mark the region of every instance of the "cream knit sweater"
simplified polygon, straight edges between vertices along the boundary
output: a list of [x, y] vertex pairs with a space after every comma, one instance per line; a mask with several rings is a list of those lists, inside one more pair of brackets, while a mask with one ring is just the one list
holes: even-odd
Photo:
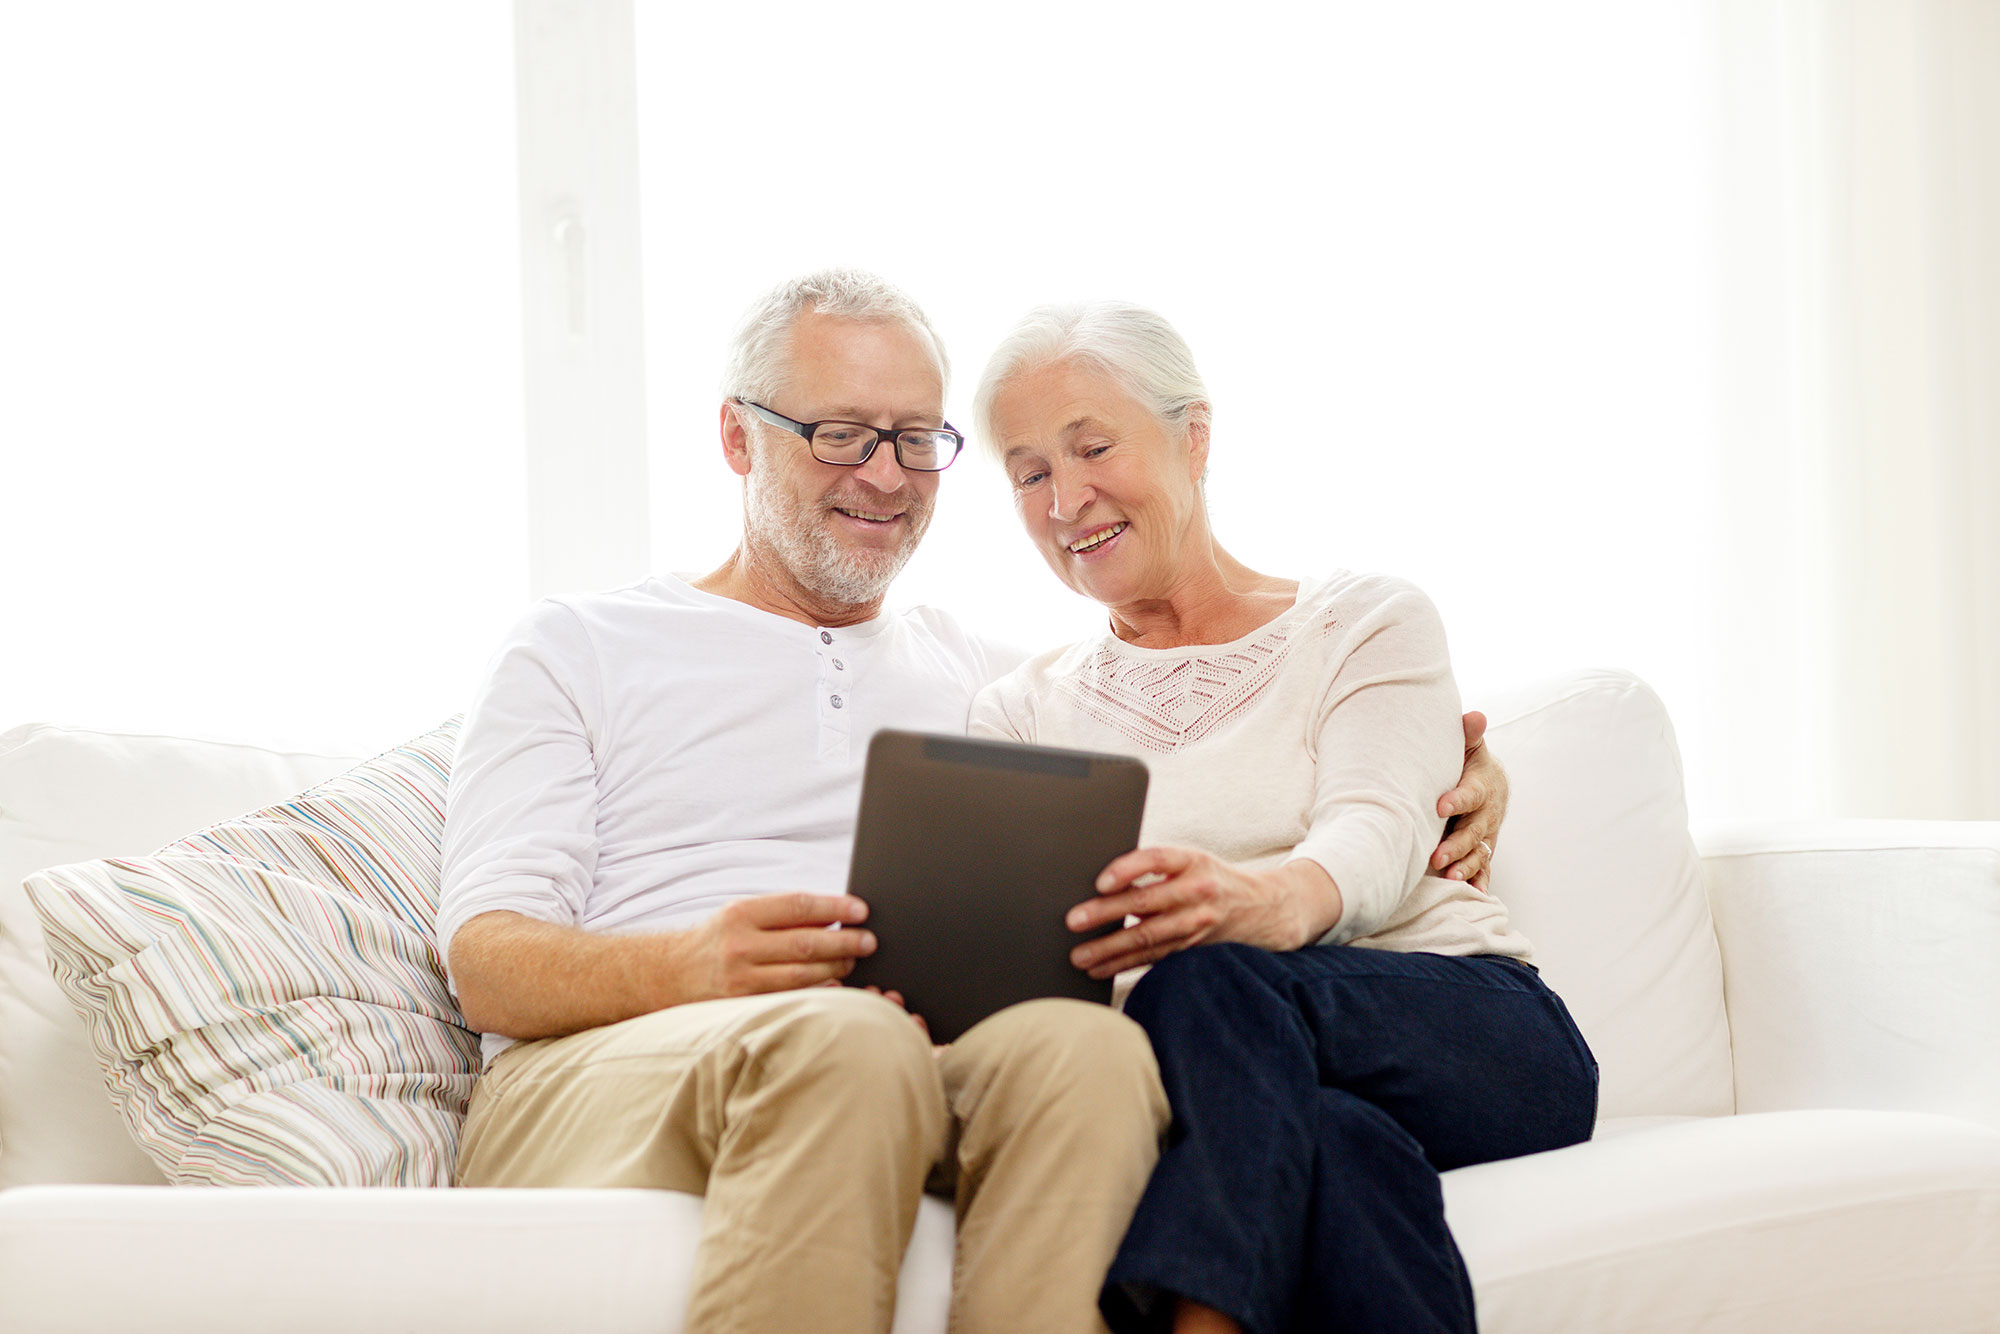
[[1459, 701], [1438, 613], [1424, 593], [1400, 578], [1344, 573], [1302, 582], [1293, 608], [1233, 643], [1166, 649], [1135, 648], [1109, 634], [1037, 656], [981, 692], [971, 711], [972, 734], [1138, 756], [1152, 773], [1140, 844], [1193, 846], [1254, 869], [1309, 857], [1331, 876], [1342, 893], [1343, 915], [1319, 943], [1457, 955], [1498, 954], [1527, 960], [1532, 950], [1499, 901], [1466, 883], [1425, 874], [1443, 827], [1435, 802], [1461, 775], [1463, 748]]

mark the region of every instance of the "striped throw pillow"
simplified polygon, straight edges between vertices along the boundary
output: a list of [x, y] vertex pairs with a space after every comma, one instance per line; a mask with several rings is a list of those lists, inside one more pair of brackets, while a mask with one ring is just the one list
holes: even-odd
[[448, 1185], [480, 1051], [449, 993], [433, 938], [447, 778], [459, 720], [455, 720], [281, 804], [208, 828], [144, 858], [95, 861], [39, 872], [25, 886], [42, 920], [52, 971], [91, 1035], [114, 1102], [140, 1145], [175, 1184]]

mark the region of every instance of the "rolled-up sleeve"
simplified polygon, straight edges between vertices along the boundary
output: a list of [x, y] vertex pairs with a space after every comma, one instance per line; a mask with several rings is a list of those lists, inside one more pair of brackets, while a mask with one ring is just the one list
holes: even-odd
[[596, 657], [577, 615], [557, 601], [539, 603], [511, 632], [494, 657], [462, 729], [449, 781], [437, 934], [450, 977], [450, 944], [457, 929], [479, 914], [502, 909], [566, 926], [581, 923], [597, 859], [597, 774], [594, 745], [603, 713], [602, 684]]
[[1373, 934], [1389, 922], [1398, 906], [1424, 875], [1445, 821], [1435, 813], [1437, 799], [1455, 783], [1464, 765], [1460, 706], [1440, 617], [1426, 594], [1398, 579], [1390, 593], [1347, 629], [1347, 648], [1319, 698], [1307, 742], [1313, 748], [1314, 796], [1307, 834], [1290, 858], [1313, 860], [1333, 878], [1342, 895], [1342, 916], [1320, 943], [1339, 944]]

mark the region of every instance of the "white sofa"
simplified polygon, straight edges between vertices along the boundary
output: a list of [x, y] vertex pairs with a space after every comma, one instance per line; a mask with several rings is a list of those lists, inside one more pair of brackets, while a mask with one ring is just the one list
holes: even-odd
[[[1725, 830], [1691, 841], [1670, 723], [1653, 692], [1621, 672], [1587, 672], [1484, 700], [1515, 791], [1493, 876], [1604, 1067], [1598, 1136], [1585, 1146], [1447, 1173], [1446, 1201], [1489, 1334], [1695, 1330], [2000, 1330], [2000, 824], [1848, 823]], [[44, 866], [147, 852], [202, 825], [285, 797], [352, 761], [187, 740], [30, 725], [0, 736], [0, 1326], [7, 1331], [202, 1330], [678, 1330], [701, 1201], [678, 1193], [169, 1187], [112, 1110], [81, 1024], [51, 980], [22, 877]], [[952, 1254], [950, 1211], [927, 1200], [905, 1265], [897, 1331], [942, 1330]]]

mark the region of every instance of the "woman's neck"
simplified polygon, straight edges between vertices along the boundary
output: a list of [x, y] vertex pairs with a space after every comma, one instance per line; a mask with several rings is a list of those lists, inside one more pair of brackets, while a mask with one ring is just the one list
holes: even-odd
[[1123, 642], [1146, 648], [1171, 648], [1230, 642], [1249, 634], [1291, 608], [1295, 603], [1298, 583], [1255, 572], [1211, 541], [1209, 551], [1177, 573], [1160, 595], [1109, 607], [1112, 632]]

